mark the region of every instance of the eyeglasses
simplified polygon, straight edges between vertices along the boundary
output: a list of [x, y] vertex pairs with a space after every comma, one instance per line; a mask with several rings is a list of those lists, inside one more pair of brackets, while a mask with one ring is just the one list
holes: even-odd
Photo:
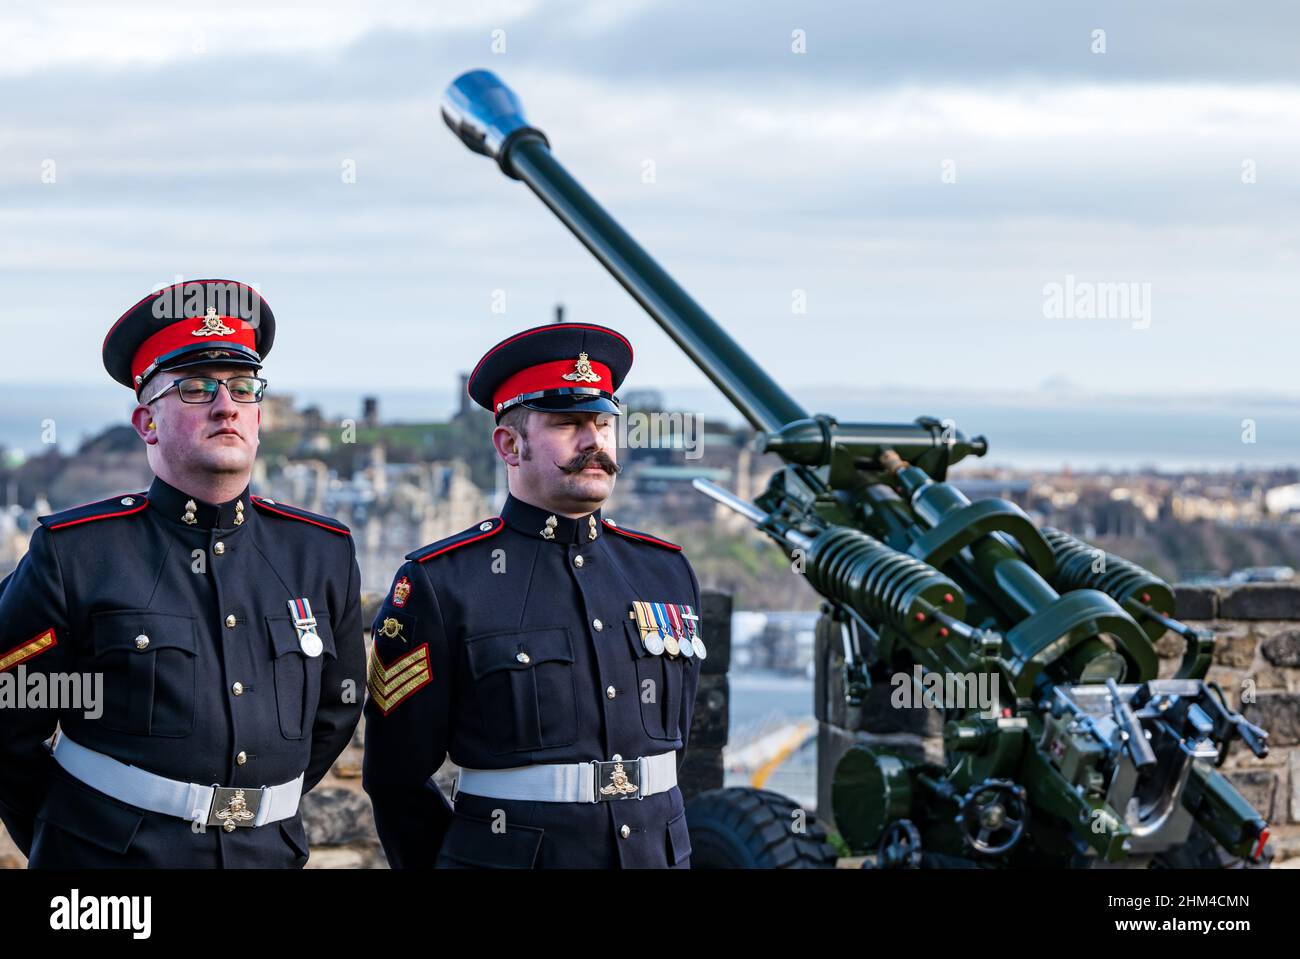
[[262, 401], [267, 382], [264, 378], [252, 376], [239, 376], [223, 379], [207, 376], [192, 376], [178, 379], [146, 401], [146, 405], [155, 401], [175, 387], [183, 403], [192, 404], [208, 404], [214, 402], [220, 385], [224, 383], [231, 398], [235, 403], [258, 403]]

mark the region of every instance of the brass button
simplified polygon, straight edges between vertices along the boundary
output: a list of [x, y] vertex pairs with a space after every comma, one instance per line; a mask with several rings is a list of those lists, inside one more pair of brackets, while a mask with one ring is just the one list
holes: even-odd
[[134, 498], [130, 497], [126, 497], [119, 500], [123, 506], [132, 506], [135, 502]]
[[219, 541], [214, 544], [213, 550], [215, 554], [220, 555], [224, 554], [225, 550], [224, 542]]
[[531, 661], [529, 655], [525, 652], [519, 652], [516, 656], [517, 661], [522, 664], [527, 664]]
[[584, 564], [584, 560], [582, 555], [575, 556], [573, 561], [575, 566], [581, 568]]
[[232, 691], [235, 696], [241, 696], [244, 691], [244, 685], [240, 682], [236, 681], [232, 687]]
[[631, 833], [631, 829], [629, 825], [625, 824], [620, 828], [620, 834], [623, 839], [629, 838]]
[[603, 624], [601, 620], [597, 618], [593, 620], [593, 626], [596, 631], [600, 631], [603, 630]]
[[222, 826], [223, 830], [228, 833], [234, 832], [236, 828], [236, 824], [232, 821], [227, 821]]
[[246, 752], [240, 751], [236, 757], [236, 761], [238, 765], [242, 765], [246, 764], [248, 758]]
[[150, 640], [148, 636], [142, 633], [135, 638], [135, 642], [136, 648], [142, 650], [148, 647]]
[[235, 628], [237, 620], [234, 614], [229, 614], [225, 620], [225, 625], [229, 628]]
[[493, 526], [493, 523], [489, 521], [484, 521], [486, 522], [481, 523], [479, 528], [481, 532], [486, 532], [491, 530]]
[[606, 692], [607, 698], [613, 700], [616, 696], [616, 690], [614, 686], [611, 685], [607, 687]]

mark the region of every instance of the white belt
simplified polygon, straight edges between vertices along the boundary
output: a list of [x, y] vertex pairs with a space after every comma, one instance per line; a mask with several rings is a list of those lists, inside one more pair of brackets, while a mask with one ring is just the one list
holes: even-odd
[[135, 807], [207, 825], [220, 826], [229, 832], [238, 827], [259, 826], [293, 817], [297, 813], [304, 777], [302, 773], [292, 782], [262, 788], [209, 786], [172, 780], [126, 764], [76, 743], [60, 732], [52, 748], [53, 757], [71, 775], [95, 789]]
[[590, 762], [563, 764], [541, 764], [504, 769], [488, 770], [461, 768], [455, 792], [490, 798], [531, 801], [591, 803], [622, 799], [639, 799], [669, 790], [676, 786], [676, 751], [630, 760], [615, 759], [607, 762]]

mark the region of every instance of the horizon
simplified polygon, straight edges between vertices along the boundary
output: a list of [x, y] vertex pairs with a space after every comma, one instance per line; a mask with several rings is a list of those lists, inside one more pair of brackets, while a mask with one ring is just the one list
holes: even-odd
[[[830, 412], [846, 422], [910, 422], [922, 415], [951, 418], [966, 435], [984, 434], [991, 448], [986, 458], [968, 458], [956, 467], [1089, 471], [1231, 472], [1241, 470], [1284, 470], [1300, 466], [1300, 405], [1285, 398], [1256, 397], [1248, 401], [1218, 397], [1181, 398], [1096, 396], [1083, 393], [1044, 394], [1016, 391], [992, 394], [977, 391], [836, 387], [821, 386], [790, 393], [806, 402], [809, 412]], [[35, 456], [47, 448], [45, 422], [53, 420], [56, 444], [65, 455], [112, 425], [126, 425], [134, 402], [129, 391], [113, 383], [89, 387], [43, 384], [0, 409], [0, 446]], [[284, 387], [275, 392], [292, 397], [297, 411], [316, 405], [327, 422], [360, 417], [362, 397], [378, 397], [380, 422], [387, 425], [446, 422], [461, 402], [456, 389], [349, 389], [338, 387]], [[745, 425], [730, 403], [711, 385], [705, 388], [637, 387], [624, 393], [658, 392], [666, 409], [737, 427]], [[1242, 425], [1247, 419], [1252, 423], [1251, 442], [1244, 439]]]

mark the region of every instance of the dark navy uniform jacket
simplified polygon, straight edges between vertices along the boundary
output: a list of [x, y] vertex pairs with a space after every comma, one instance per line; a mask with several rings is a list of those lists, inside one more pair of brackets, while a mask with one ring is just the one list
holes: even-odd
[[375, 619], [366, 730], [364, 778], [386, 854], [393, 867], [457, 866], [595, 868], [689, 866], [690, 844], [679, 788], [637, 799], [590, 803], [505, 800], [460, 793], [451, 814], [430, 779], [447, 755], [464, 768], [495, 769], [543, 763], [630, 760], [677, 750], [678, 767], [684, 754], [698, 680], [698, 659], [648, 654], [632, 614], [634, 600], [700, 606], [698, 582], [679, 547], [645, 534], [623, 530], [595, 513], [596, 538], [588, 518], [556, 517], [552, 540], [542, 536], [550, 513], [510, 496], [500, 516], [410, 554]]
[[[78, 744], [171, 779], [208, 785], [257, 787], [288, 782], [305, 772], [304, 792], [319, 781], [352, 737], [363, 699], [365, 656], [353, 538], [339, 522], [246, 494], [219, 507], [195, 501], [194, 524], [184, 522], [188, 495], [156, 479], [147, 494], [130, 494], [42, 518], [20, 565], [0, 586], [0, 668], [12, 674], [102, 673], [102, 715], [87, 719], [86, 709], [0, 708], [0, 817], [33, 867], [139, 866], [166, 867], [302, 866], [309, 854], [301, 816], [227, 833], [215, 825], [198, 832], [191, 822], [127, 805], [76, 780], [58, 766], [43, 744], [56, 726]], [[287, 602], [308, 598], [324, 649], [318, 657], [304, 656]]]

